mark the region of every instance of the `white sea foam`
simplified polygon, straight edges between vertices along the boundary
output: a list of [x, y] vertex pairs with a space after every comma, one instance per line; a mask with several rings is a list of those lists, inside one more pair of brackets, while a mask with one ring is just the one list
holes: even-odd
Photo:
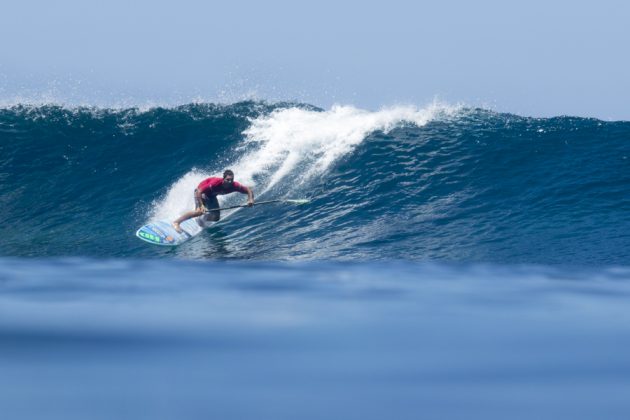
[[153, 204], [152, 209], [151, 220], [173, 220], [185, 212], [194, 209], [194, 204], [193, 191], [201, 180], [211, 176], [216, 175], [194, 168], [170, 186], [165, 197]]
[[[303, 184], [321, 176], [337, 161], [350, 153], [371, 133], [378, 130], [387, 132], [403, 123], [411, 123], [421, 126], [436, 118], [453, 115], [460, 108], [434, 103], [424, 108], [409, 106], [396, 106], [374, 111], [363, 110], [352, 106], [333, 106], [330, 110], [321, 112], [297, 107], [281, 109], [252, 120], [250, 127], [243, 132], [244, 140], [239, 148], [241, 156], [226, 166], [234, 170], [238, 181], [254, 188], [258, 196], [280, 185], [283, 179], [290, 176], [292, 186]], [[159, 203], [153, 218], [163, 218], [174, 219], [180, 214], [192, 208], [192, 192], [198, 183], [207, 176], [220, 176], [220, 172], [211, 174], [194, 169], [172, 185], [163, 201]]]

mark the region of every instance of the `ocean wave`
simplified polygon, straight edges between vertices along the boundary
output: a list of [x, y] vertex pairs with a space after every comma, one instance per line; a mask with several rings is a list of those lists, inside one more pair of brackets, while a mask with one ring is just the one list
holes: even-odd
[[[170, 108], [112, 108], [17, 105], [0, 109], [0, 198], [3, 241], [0, 247], [1, 255], [179, 256], [184, 258], [291, 259], [334, 259], [355, 260], [396, 258], [420, 260], [614, 264], [627, 260], [630, 217], [629, 123], [570, 117], [530, 118], [459, 106], [435, 104], [425, 107], [401, 106], [369, 111], [350, 106], [336, 106], [326, 111], [306, 104], [249, 102], [226, 105], [192, 103]], [[238, 212], [199, 238], [169, 254], [143, 245], [132, 236], [138, 225], [155, 218], [172, 219], [192, 206], [192, 190], [203, 177], [220, 174], [227, 166], [236, 172], [237, 180], [254, 187], [259, 198], [309, 197], [313, 204], [307, 208], [268, 207]], [[235, 204], [241, 197], [232, 195], [223, 204]]]

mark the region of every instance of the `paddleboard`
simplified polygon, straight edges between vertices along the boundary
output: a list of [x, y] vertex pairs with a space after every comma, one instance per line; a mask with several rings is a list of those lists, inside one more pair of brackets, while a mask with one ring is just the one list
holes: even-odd
[[[138, 238], [152, 244], [166, 246], [177, 246], [189, 240], [200, 233], [206, 228], [211, 226], [214, 222], [203, 220], [204, 216], [187, 220], [179, 224], [183, 232], [177, 232], [172, 225], [172, 221], [166, 220], [155, 221], [143, 226], [137, 230], [136, 235]], [[307, 199], [274, 199], [255, 203], [256, 207], [264, 204], [281, 203], [301, 205], [307, 204], [311, 201]], [[225, 210], [250, 207], [246, 204], [220, 208], [211, 210]]]
[[186, 220], [180, 224], [182, 232], [177, 232], [172, 225], [172, 221], [164, 220], [155, 221], [143, 226], [137, 230], [136, 235], [139, 239], [155, 245], [168, 246], [177, 246], [191, 239], [202, 231], [208, 225], [200, 226], [197, 218]]

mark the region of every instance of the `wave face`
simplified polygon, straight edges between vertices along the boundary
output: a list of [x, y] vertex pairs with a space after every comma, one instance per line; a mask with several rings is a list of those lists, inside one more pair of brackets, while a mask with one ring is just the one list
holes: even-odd
[[[372, 112], [341, 105], [325, 111], [304, 104], [244, 102], [230, 105], [192, 104], [174, 108], [130, 109], [67, 108], [56, 106], [16, 106], [0, 109], [0, 255], [8, 256], [177, 257], [199, 259], [318, 260], [325, 259], [366, 261], [388, 259], [594, 265], [627, 264], [630, 245], [630, 123], [566, 117], [534, 119], [482, 110], [433, 105], [427, 108], [395, 107]], [[268, 205], [224, 215], [224, 220], [185, 245], [169, 250], [150, 246], [134, 238], [136, 228], [151, 219], [173, 218], [192, 207], [192, 190], [203, 177], [220, 174], [226, 167], [235, 170], [237, 180], [254, 187], [259, 200], [278, 198], [311, 198], [309, 206]], [[242, 203], [243, 197], [234, 193], [221, 203], [225, 205]]]

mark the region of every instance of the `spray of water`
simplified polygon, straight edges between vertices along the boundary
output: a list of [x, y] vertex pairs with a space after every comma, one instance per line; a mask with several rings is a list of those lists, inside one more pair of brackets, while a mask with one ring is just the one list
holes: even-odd
[[[348, 154], [372, 132], [379, 130], [386, 132], [403, 123], [411, 123], [421, 126], [436, 118], [452, 115], [460, 108], [435, 103], [427, 107], [400, 106], [374, 111], [363, 110], [352, 106], [333, 106], [330, 110], [322, 112], [295, 107], [276, 110], [269, 114], [252, 120], [250, 127], [243, 132], [244, 140], [240, 147], [239, 158], [228, 166], [235, 171], [237, 181], [254, 188], [259, 197], [278, 185], [287, 177], [291, 179], [290, 185], [304, 184], [320, 176], [339, 159]], [[209, 176], [220, 176], [220, 172], [212, 174], [193, 169], [172, 185], [164, 199], [157, 203], [152, 219], [173, 219], [193, 207], [192, 191], [201, 180]], [[220, 204], [226, 203], [226, 198], [220, 197]]]

